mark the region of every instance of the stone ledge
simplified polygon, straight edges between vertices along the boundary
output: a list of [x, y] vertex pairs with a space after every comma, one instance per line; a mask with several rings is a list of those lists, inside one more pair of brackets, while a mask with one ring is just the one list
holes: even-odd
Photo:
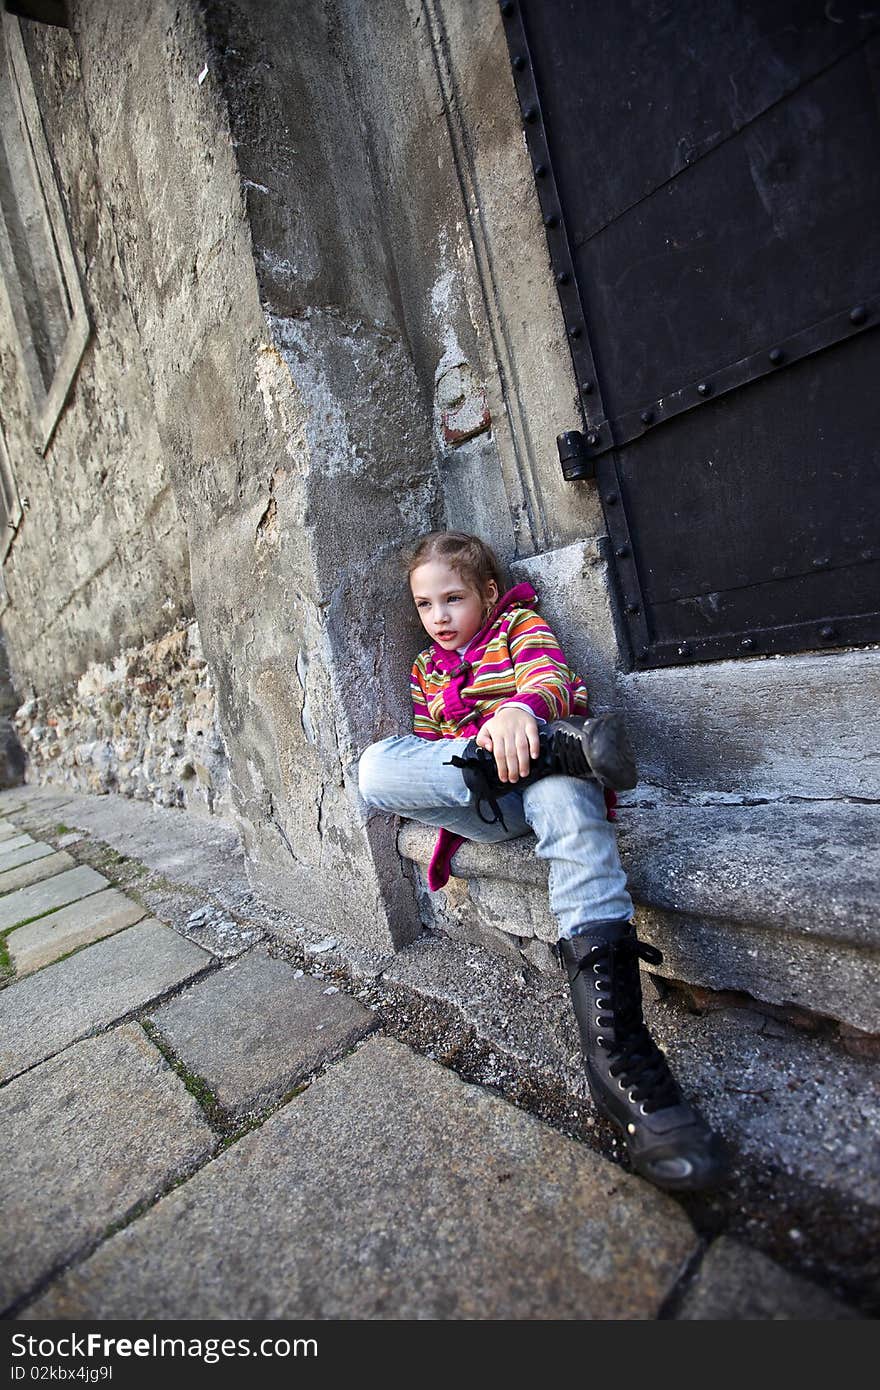
[[[880, 857], [880, 806], [856, 803], [812, 804], [775, 803], [757, 806], [620, 807], [617, 825], [620, 851], [635, 899], [654, 907], [786, 930], [795, 922], [800, 933], [872, 946], [880, 944], [876, 922], [876, 886], [868, 867]], [[452, 860], [456, 876], [494, 878], [535, 885], [537, 875], [546, 884], [547, 864], [533, 856], [533, 835], [495, 845], [465, 843]], [[427, 866], [437, 831], [406, 820], [397, 839], [401, 854]]]
[[[769, 1003], [796, 1006], [871, 1033], [880, 1031], [880, 938], [876, 926], [876, 892], [868, 874], [880, 844], [880, 806], [846, 803], [637, 807], [621, 808], [617, 824], [622, 861], [627, 869], [641, 934], [664, 950], [665, 960], [658, 973], [715, 989], [739, 989]], [[455, 876], [440, 894], [429, 894], [423, 881], [437, 831], [405, 820], [397, 838], [400, 853], [420, 866], [426, 924], [470, 940], [495, 941], [502, 951], [532, 940], [531, 958], [557, 935], [547, 903], [547, 864], [535, 856], [533, 835], [496, 845], [465, 843], [453, 859]]]

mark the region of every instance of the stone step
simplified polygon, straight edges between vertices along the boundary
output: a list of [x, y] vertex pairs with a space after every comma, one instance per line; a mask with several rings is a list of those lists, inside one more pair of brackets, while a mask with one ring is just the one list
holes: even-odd
[[[842, 1279], [861, 1296], [880, 1298], [880, 1155], [876, 1143], [880, 1120], [875, 1061], [847, 1055], [836, 1041], [809, 1034], [745, 1008], [726, 1008], [700, 1015], [688, 1014], [675, 999], [662, 997], [648, 975], [643, 973], [646, 1020], [684, 1090], [726, 1139], [734, 1157], [734, 1174], [728, 1188], [712, 1197], [732, 1226], [778, 1259], [796, 1254], [806, 1275]], [[567, 984], [558, 966], [553, 976], [513, 965], [499, 953], [475, 944], [463, 945], [439, 934], [427, 936], [394, 956], [379, 981], [400, 1014], [411, 1016], [414, 1039], [435, 1038], [439, 1056], [465, 1068], [470, 1079], [498, 1086], [514, 1100], [526, 1095], [546, 1115], [610, 1155], [624, 1153], [616, 1130], [598, 1117], [586, 1087], [578, 1035]]]
[[[738, 990], [773, 1004], [801, 1008], [872, 1034], [880, 1034], [880, 928], [877, 916], [876, 870], [880, 857], [880, 806], [845, 802], [744, 805], [652, 805], [643, 803], [620, 808], [617, 825], [620, 851], [636, 906], [640, 935], [664, 951], [660, 974], [717, 990]], [[418, 866], [425, 925], [507, 948], [534, 942], [534, 961], [557, 934], [547, 901], [547, 864], [535, 857], [533, 835], [493, 846], [466, 843], [454, 858], [455, 878], [438, 895], [427, 891], [426, 872], [437, 831], [405, 820], [398, 837], [399, 851]]]

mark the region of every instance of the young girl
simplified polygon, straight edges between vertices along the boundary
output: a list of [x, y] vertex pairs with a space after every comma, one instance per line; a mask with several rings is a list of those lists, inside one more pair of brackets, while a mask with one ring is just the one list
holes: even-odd
[[411, 671], [414, 734], [387, 738], [368, 747], [359, 761], [359, 790], [367, 805], [441, 827], [427, 877], [431, 891], [447, 882], [452, 855], [465, 839], [493, 843], [535, 832], [535, 854], [549, 861], [549, 899], [559, 932], [556, 951], [568, 979], [582, 1043], [589, 1087], [597, 1108], [623, 1132], [634, 1170], [664, 1188], [690, 1191], [717, 1185], [728, 1168], [722, 1144], [694, 1107], [686, 1101], [643, 1020], [638, 959], [659, 965], [660, 951], [637, 940], [629, 895], [612, 824], [615, 790], [635, 785], [635, 772], [618, 716], [589, 719], [586, 687], [568, 665], [552, 631], [535, 610], [538, 599], [530, 583], [520, 583], [502, 594], [500, 567], [492, 549], [478, 538], [461, 532], [431, 532], [405, 557], [411, 595], [432, 645], [418, 654]]

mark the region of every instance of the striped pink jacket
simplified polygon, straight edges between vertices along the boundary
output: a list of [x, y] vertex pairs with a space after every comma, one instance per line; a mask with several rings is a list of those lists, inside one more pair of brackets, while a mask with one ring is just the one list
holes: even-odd
[[[437, 642], [417, 655], [410, 674], [415, 735], [428, 740], [474, 735], [504, 704], [527, 705], [539, 719], [551, 720], [575, 714], [589, 715], [586, 685], [568, 665], [554, 633], [532, 606], [539, 601], [531, 584], [522, 581], [500, 597], [484, 627], [474, 636], [463, 654], [445, 650]], [[428, 885], [433, 892], [448, 881], [452, 856], [465, 839], [441, 828], [429, 868]], [[614, 818], [615, 793], [605, 789], [609, 820]]]
[[[524, 601], [526, 590], [533, 603], [537, 598], [530, 584], [520, 583], [498, 602], [485, 628], [470, 642], [463, 658], [435, 644], [419, 654], [412, 666], [411, 683], [415, 734], [426, 739], [460, 736], [464, 725], [475, 721], [479, 727], [508, 702], [527, 706], [539, 719], [550, 720], [587, 712], [587, 693], [585, 683], [570, 669], [554, 635], [542, 617]], [[464, 681], [458, 680], [463, 662], [468, 665]]]

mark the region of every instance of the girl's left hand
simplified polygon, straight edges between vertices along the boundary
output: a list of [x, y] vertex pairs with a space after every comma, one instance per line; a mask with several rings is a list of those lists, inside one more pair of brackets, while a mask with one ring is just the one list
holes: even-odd
[[537, 720], [524, 709], [508, 707], [502, 709], [483, 725], [476, 736], [476, 744], [493, 752], [499, 776], [502, 781], [516, 782], [520, 776], [526, 776], [530, 769], [532, 758], [537, 759], [541, 754]]

